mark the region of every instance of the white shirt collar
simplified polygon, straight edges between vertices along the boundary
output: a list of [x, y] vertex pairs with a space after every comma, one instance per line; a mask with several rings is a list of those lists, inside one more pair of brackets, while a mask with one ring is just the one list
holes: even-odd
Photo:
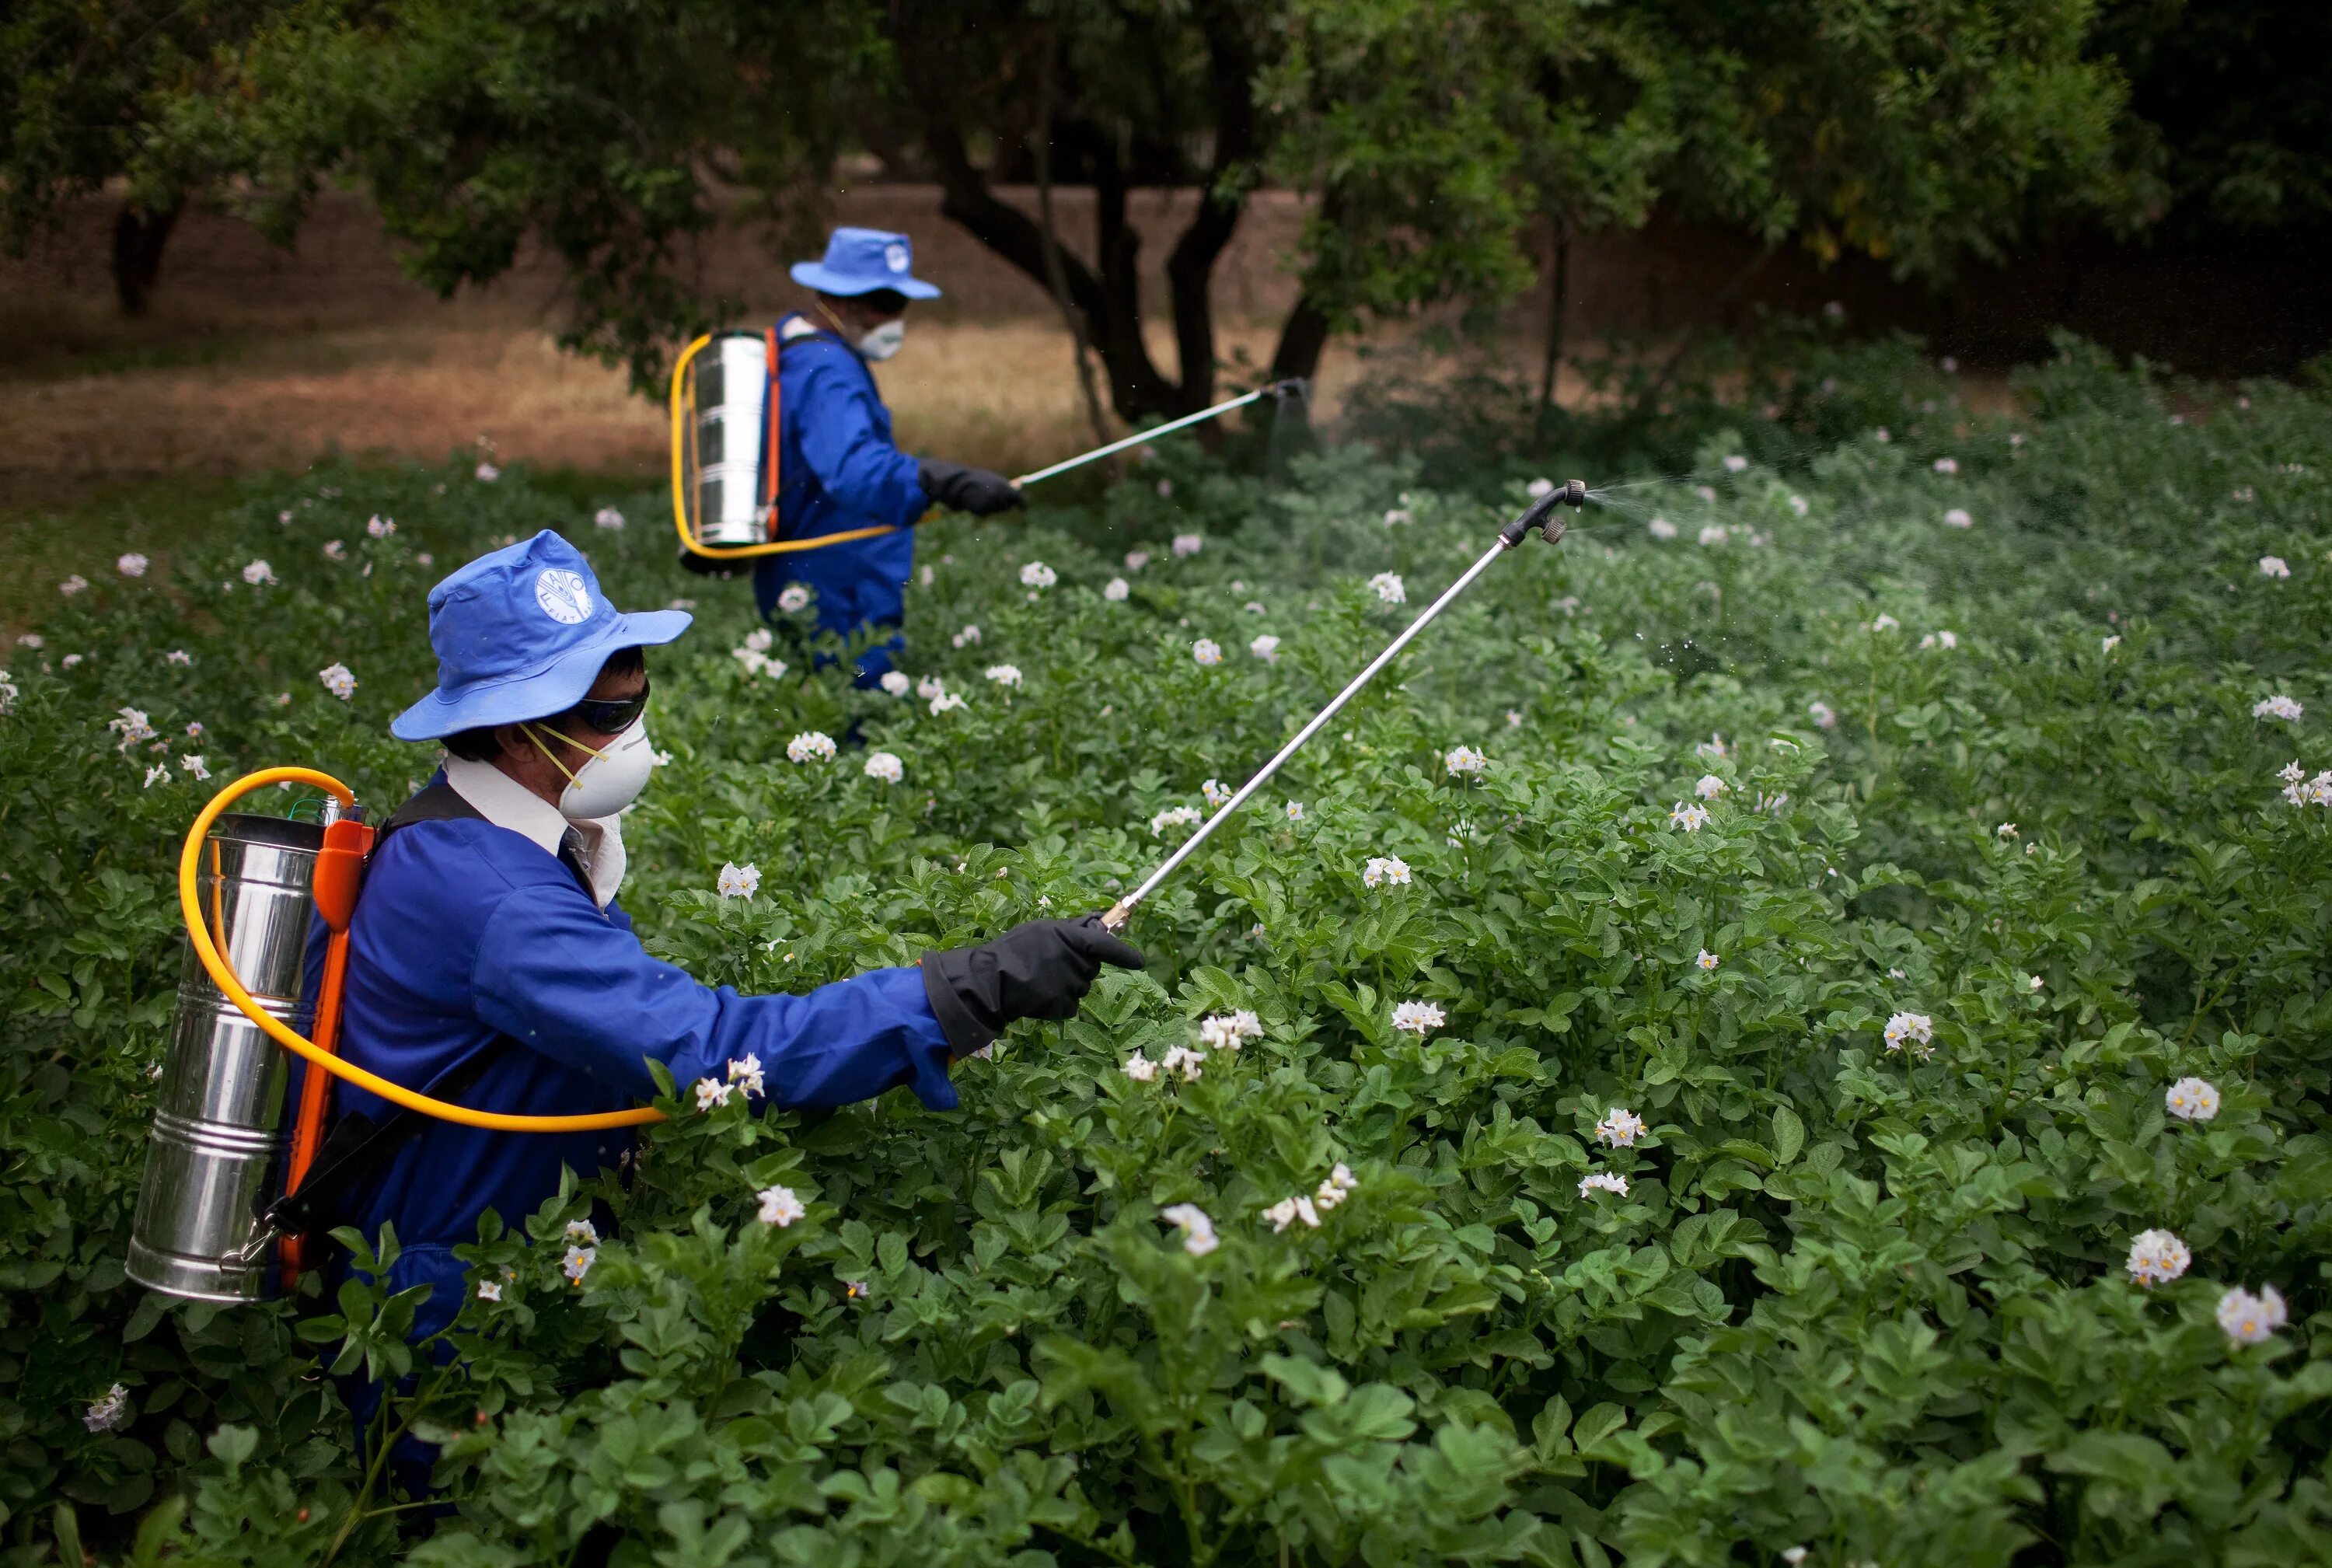
[[555, 857], [569, 828], [575, 828], [582, 841], [582, 857], [592, 880], [595, 901], [603, 908], [614, 898], [623, 878], [627, 860], [617, 817], [570, 822], [559, 811], [490, 763], [447, 755], [444, 764], [447, 783], [492, 825], [518, 833]]

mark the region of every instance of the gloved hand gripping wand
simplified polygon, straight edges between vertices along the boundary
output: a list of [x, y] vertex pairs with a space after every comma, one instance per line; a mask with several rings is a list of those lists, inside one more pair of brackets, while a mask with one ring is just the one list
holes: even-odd
[[1559, 542], [1568, 524], [1556, 512], [1560, 506], [1583, 507], [1588, 491], [1584, 482], [1574, 478], [1537, 501], [1502, 530], [1494, 544], [1414, 620], [1185, 842], [1131, 893], [1119, 900], [1101, 918], [1112, 932], [1124, 928], [1133, 911], [1199, 847], [1210, 835], [1266, 782], [1502, 554], [1516, 547], [1536, 528], [1550, 545]]

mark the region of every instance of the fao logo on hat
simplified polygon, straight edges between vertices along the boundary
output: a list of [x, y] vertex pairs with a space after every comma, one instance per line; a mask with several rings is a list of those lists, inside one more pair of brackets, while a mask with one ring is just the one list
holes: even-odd
[[539, 574], [535, 587], [536, 601], [547, 616], [562, 625], [578, 625], [588, 619], [592, 612], [591, 595], [584, 578], [577, 572], [563, 569], [547, 568]]
[[884, 254], [885, 263], [891, 272], [897, 273], [906, 273], [910, 265], [910, 257], [908, 248], [904, 244], [894, 242], [885, 246]]

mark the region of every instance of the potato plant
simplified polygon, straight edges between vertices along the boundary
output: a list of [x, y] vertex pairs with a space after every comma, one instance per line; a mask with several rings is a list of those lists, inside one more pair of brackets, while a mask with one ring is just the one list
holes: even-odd
[[[181, 951], [170, 875], [179, 834], [218, 779], [275, 761], [325, 766], [386, 808], [433, 766], [385, 726], [431, 678], [423, 595], [467, 554], [547, 525], [578, 540], [627, 608], [693, 598], [699, 626], [655, 661], [651, 731], [670, 757], [628, 823], [631, 907], [653, 947], [713, 984], [792, 990], [1113, 899], [1283, 741], [1524, 502], [1527, 473], [1431, 492], [1401, 459], [1330, 452], [1272, 489], [1171, 450], [1092, 507], [932, 529], [911, 598], [906, 692], [853, 690], [797, 610], [760, 636], [742, 588], [682, 577], [653, 496], [603, 510], [517, 473], [330, 469], [253, 486], [225, 543], [134, 576], [95, 555], [0, 685], [0, 974], [13, 1026], [0, 1052], [0, 1533], [8, 1562], [812, 1564], [2299, 1563], [2331, 1552], [2327, 937], [2332, 939], [2331, 409], [2314, 393], [2167, 387], [2072, 345], [2021, 387], [2027, 419], [1980, 419], [1900, 357], [1802, 378], [1768, 418], [1720, 408], [1687, 474], [1618, 480], [1563, 547], [1518, 552], [1136, 916], [1147, 971], [1108, 976], [1073, 1022], [1021, 1028], [956, 1072], [963, 1109], [934, 1115], [903, 1094], [826, 1116], [669, 1091], [631, 1171], [578, 1176], [538, 1214], [489, 1216], [471, 1253], [478, 1289], [438, 1340], [406, 1343], [416, 1305], [367, 1283], [396, 1238], [347, 1236], [359, 1267], [338, 1288], [232, 1310], [164, 1302], [125, 1283], [120, 1261]], [[435, 1497], [404, 1496], [376, 1458], [392, 1431], [442, 1444]], [[367, 1447], [326, 1372], [363, 1367], [399, 1382]], [[569, 1227], [596, 1215], [597, 1244], [578, 1270]]]

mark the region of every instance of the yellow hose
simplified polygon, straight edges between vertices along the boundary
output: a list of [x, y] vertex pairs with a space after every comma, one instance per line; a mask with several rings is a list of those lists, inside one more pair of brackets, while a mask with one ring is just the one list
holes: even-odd
[[670, 399], [673, 438], [672, 479], [675, 527], [684, 550], [712, 559], [743, 559], [812, 550], [900, 531], [897, 526], [885, 525], [865, 527], [805, 539], [739, 546], [713, 546], [702, 544], [691, 535], [686, 521], [690, 512], [684, 477], [683, 445], [685, 434], [683, 387], [686, 369], [695, 355], [711, 341], [709, 336], [697, 338], [680, 355], [674, 368]]
[[308, 1062], [397, 1104], [436, 1119], [489, 1130], [522, 1133], [587, 1132], [665, 1121], [664, 1114], [651, 1107], [600, 1114], [545, 1116], [483, 1112], [432, 1098], [354, 1066], [324, 1050], [265, 1011], [241, 983], [215, 945], [202, 916], [197, 892], [201, 848], [212, 826], [226, 807], [247, 792], [272, 783], [298, 782], [325, 790], [347, 806], [354, 804], [354, 791], [332, 776], [309, 768], [276, 767], [252, 772], [228, 784], [198, 814], [186, 841], [179, 867], [179, 899], [195, 952], [221, 992], [271, 1038]]

